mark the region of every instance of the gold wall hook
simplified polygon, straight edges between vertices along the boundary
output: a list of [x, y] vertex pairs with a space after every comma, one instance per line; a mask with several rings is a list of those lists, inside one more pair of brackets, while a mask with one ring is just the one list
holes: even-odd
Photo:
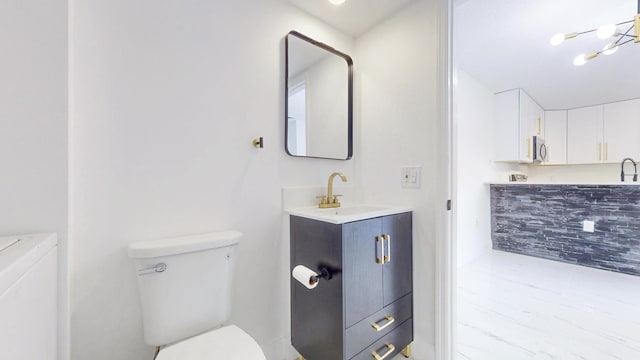
[[256, 148], [262, 148], [264, 147], [263, 138], [264, 137], [260, 137], [253, 140], [253, 146]]

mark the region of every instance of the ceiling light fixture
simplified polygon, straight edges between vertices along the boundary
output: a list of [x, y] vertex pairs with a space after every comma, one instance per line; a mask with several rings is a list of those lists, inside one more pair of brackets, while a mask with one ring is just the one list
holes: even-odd
[[330, 3], [334, 5], [339, 5], [345, 2], [347, 0], [329, 0]]
[[[608, 39], [614, 36], [615, 40], [607, 44], [599, 51], [595, 51], [588, 54], [581, 54], [576, 57], [573, 62], [575, 66], [581, 66], [585, 64], [590, 60], [596, 58], [599, 54], [610, 55], [616, 52], [620, 46], [624, 45], [631, 42], [640, 43], [640, 0], [638, 0], [638, 11], [633, 19], [616, 24], [610, 24], [604, 25], [598, 28], [585, 31], [565, 34], [559, 33], [551, 37], [550, 44], [554, 46], [560, 45], [565, 41], [584, 34], [595, 32], [599, 39]], [[623, 27], [621, 31], [619, 27]]]

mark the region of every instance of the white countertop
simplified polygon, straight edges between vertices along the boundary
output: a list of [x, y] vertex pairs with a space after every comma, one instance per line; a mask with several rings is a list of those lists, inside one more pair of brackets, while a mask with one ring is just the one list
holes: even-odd
[[303, 217], [335, 224], [340, 224], [373, 218], [412, 211], [410, 207], [370, 204], [343, 204], [339, 207], [335, 208], [319, 208], [318, 206], [288, 209], [284, 210], [291, 215]]

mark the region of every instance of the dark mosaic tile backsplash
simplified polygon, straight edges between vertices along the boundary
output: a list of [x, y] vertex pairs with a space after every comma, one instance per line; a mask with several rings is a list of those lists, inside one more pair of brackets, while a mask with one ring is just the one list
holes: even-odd
[[[640, 186], [576, 185], [491, 185], [491, 215], [492, 241], [494, 249], [635, 275], [640, 275]], [[583, 231], [583, 220], [595, 221], [595, 231], [591, 233]]]

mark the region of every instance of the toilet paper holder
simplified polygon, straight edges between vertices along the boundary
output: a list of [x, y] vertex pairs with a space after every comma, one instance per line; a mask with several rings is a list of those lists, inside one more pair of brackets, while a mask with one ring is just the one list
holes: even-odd
[[333, 275], [333, 272], [328, 269], [330, 268], [326, 267], [321, 267], [319, 270], [319, 274], [315, 277], [317, 282], [320, 279], [324, 279], [328, 280], [332, 279]]
[[333, 278], [333, 271], [329, 267], [325, 266], [319, 266], [317, 272], [303, 265], [296, 265], [292, 271], [292, 277], [301, 284], [310, 290], [315, 288], [319, 283], [321, 279], [329, 280]]

